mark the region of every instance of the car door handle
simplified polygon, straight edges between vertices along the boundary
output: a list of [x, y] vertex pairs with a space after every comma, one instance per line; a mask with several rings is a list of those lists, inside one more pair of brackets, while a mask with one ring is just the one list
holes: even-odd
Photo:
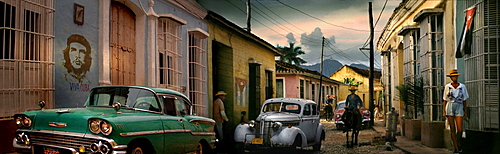
[[182, 123], [183, 121], [183, 119], [177, 119], [178, 122]]

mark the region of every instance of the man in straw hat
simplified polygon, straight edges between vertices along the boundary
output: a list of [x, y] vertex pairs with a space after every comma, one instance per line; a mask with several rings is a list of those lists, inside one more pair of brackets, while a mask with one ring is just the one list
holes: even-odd
[[222, 141], [223, 137], [222, 125], [224, 121], [229, 121], [229, 120], [226, 115], [224, 107], [223, 101], [225, 101], [227, 93], [223, 92], [225, 91], [220, 91], [215, 94], [216, 98], [213, 105], [213, 119], [216, 121], [215, 130], [216, 128], [217, 138]]
[[348, 110], [353, 111], [355, 115], [357, 115], [359, 118], [358, 123], [356, 127], [359, 129], [361, 129], [361, 121], [362, 117], [360, 112], [359, 109], [359, 108], [364, 107], [364, 105], [360, 97], [356, 94], [355, 93], [357, 90], [357, 86], [351, 86], [349, 89], [350, 92], [351, 90], [351, 94], [347, 96], [346, 101], [346, 105], [345, 109]]
[[459, 133], [462, 133], [463, 137], [466, 135], [463, 133], [463, 118], [467, 118], [466, 100], [469, 96], [465, 85], [457, 81], [459, 74], [457, 69], [452, 69], [447, 76], [453, 81], [446, 85], [444, 89], [443, 98], [443, 104], [444, 106], [442, 115], [447, 118], [451, 131], [450, 131], [455, 150], [454, 153], [461, 153], [462, 151], [459, 144], [457, 140], [457, 136], [460, 137]]

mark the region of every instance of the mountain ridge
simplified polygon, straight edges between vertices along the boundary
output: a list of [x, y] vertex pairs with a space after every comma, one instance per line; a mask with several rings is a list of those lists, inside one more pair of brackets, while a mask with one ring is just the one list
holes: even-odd
[[[343, 64], [336, 60], [332, 59], [326, 59], [328, 60], [323, 60], [323, 70], [322, 74], [328, 77], [339, 69], [344, 66]], [[315, 71], [320, 72], [320, 63], [317, 63], [313, 65], [300, 65], [300, 67], [311, 70]], [[363, 64], [352, 64], [348, 66], [356, 67], [362, 69], [369, 70], [369, 66], [367, 66]], [[381, 69], [375, 68], [374, 69], [374, 70], [381, 71]]]

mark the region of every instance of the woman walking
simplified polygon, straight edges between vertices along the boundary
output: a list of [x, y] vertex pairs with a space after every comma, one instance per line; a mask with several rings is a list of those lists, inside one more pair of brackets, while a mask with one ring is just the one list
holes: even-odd
[[460, 147], [459, 142], [457, 137], [461, 138], [460, 135], [463, 130], [463, 119], [467, 117], [467, 112], [466, 108], [467, 106], [466, 99], [469, 98], [467, 90], [464, 84], [457, 82], [459, 74], [457, 69], [450, 70], [450, 75], [446, 75], [453, 81], [446, 85], [444, 90], [443, 97], [443, 104], [444, 106], [442, 115], [447, 118], [449, 124], [451, 129], [451, 138], [453, 142], [454, 146], [454, 153], [461, 153], [462, 151]]

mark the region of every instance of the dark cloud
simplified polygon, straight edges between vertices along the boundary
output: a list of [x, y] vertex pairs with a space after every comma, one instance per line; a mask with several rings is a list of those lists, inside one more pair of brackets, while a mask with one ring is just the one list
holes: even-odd
[[289, 43], [296, 43], [296, 40], [293, 34], [294, 33], [288, 33], [286, 36], [288, 44]]
[[[324, 58], [334, 58], [345, 64], [350, 64], [357, 61], [361, 63], [366, 62], [367, 58], [359, 51], [367, 36], [369, 36], [368, 32], [358, 32], [347, 29], [344, 31], [333, 32], [336, 36], [331, 35], [332, 33], [329, 29], [339, 28], [332, 25], [326, 25], [334, 27], [322, 27], [322, 22], [311, 20], [312, 17], [319, 18], [330, 23], [346, 27], [353, 27], [353, 25], [346, 25], [338, 20], [344, 21], [351, 19], [367, 19], [368, 9], [368, 2], [373, 2], [374, 17], [376, 18], [379, 14], [386, 0], [310, 0], [306, 1], [302, 0], [283, 0], [279, 1], [273, 0], [252, 0], [252, 32], [273, 44], [279, 44], [287, 42], [295, 42], [296, 46], [301, 46], [306, 53], [300, 56], [310, 64], [318, 63], [321, 56], [321, 37], [326, 37], [329, 43], [333, 44], [331, 48], [325, 48], [325, 55], [332, 55]], [[242, 27], [246, 27], [246, 8], [245, 4], [246, 0], [195, 0], [207, 9], [216, 12], [232, 22]], [[385, 9], [384, 14], [391, 14], [392, 10], [399, 4], [401, 0], [389, 0]], [[302, 26], [305, 22], [313, 24], [321, 23], [311, 32], [309, 27]], [[376, 27], [377, 29], [383, 28], [388, 19], [381, 18]], [[349, 60], [340, 56], [339, 51], [355, 60]], [[258, 29], [265, 26], [272, 30], [259, 31]], [[374, 57], [380, 60], [380, 55]], [[291, 8], [281, 3], [294, 7]], [[364, 29], [368, 30], [368, 28], [356, 28], [359, 29]], [[288, 43], [283, 45], [288, 47]], [[379, 34], [374, 37], [378, 38]], [[331, 13], [335, 13], [334, 17]], [[324, 36], [325, 34], [332, 36]], [[363, 15], [363, 18], [358, 17]], [[347, 35], [345, 31], [349, 32]]]
[[310, 63], [308, 64], [314, 63], [318, 63], [321, 56], [322, 41], [323, 33], [319, 27], [317, 27], [309, 34], [305, 33], [301, 34], [300, 42], [303, 47], [303, 50], [307, 53], [301, 57]]
[[332, 35], [331, 37], [327, 38], [332, 44], [336, 44], [335, 38], [336, 37]]

